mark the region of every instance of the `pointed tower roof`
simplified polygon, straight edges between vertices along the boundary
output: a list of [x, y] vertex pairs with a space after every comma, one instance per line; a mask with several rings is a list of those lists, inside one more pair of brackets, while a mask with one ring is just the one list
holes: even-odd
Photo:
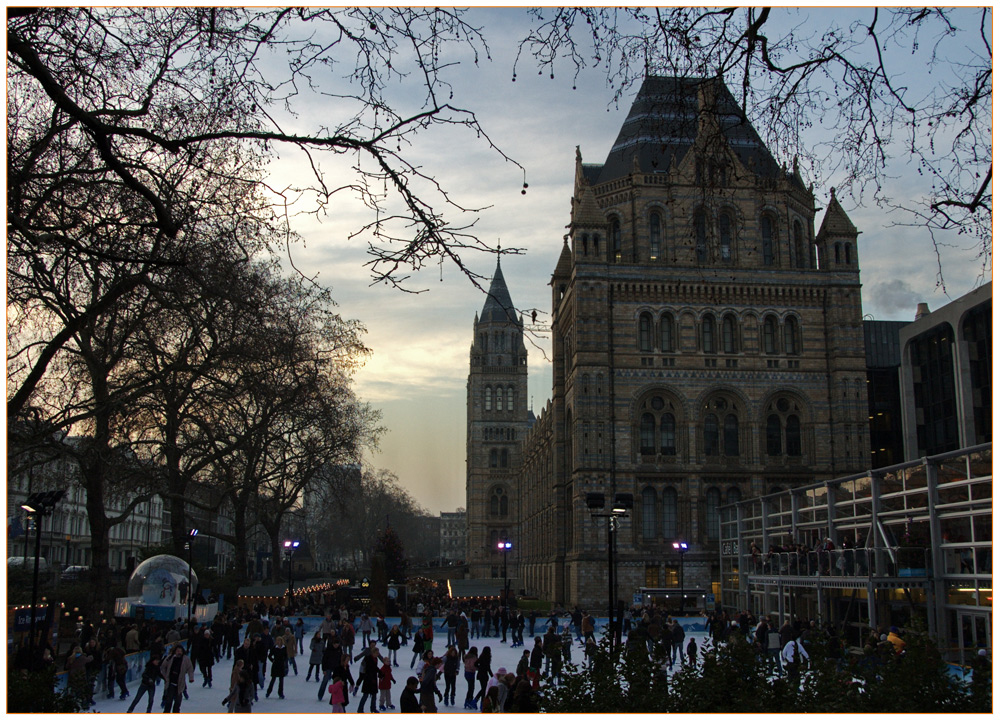
[[498, 256], [497, 265], [480, 318], [480, 322], [517, 322], [517, 315], [512, 303], [500, 265], [500, 260]]
[[562, 250], [553, 274], [554, 277], [563, 277], [569, 275], [572, 265], [572, 255], [569, 249], [567, 240], [564, 237], [564, 242]]
[[599, 174], [601, 166], [590, 166], [583, 164], [579, 145], [576, 150], [576, 173], [574, 186], [574, 195], [571, 210], [571, 224], [575, 226], [592, 226], [603, 227], [606, 223], [606, 219], [595, 197], [592, 185], [593, 179], [588, 176], [588, 169], [596, 169]]
[[859, 232], [835, 197], [835, 188], [830, 188], [830, 202], [823, 219], [816, 238], [821, 238], [828, 235], [856, 237]]

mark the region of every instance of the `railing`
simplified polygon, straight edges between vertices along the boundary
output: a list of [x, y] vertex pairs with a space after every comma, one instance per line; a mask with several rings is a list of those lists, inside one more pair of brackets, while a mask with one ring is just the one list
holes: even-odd
[[745, 555], [749, 575], [790, 576], [798, 577], [815, 576], [864, 577], [925, 577], [929, 575], [930, 565], [930, 549], [917, 547], [841, 549], [816, 551], [753, 553]]

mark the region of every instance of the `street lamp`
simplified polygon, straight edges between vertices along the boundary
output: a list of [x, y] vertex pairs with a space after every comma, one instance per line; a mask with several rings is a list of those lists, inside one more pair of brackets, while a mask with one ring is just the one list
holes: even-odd
[[683, 614], [685, 597], [684, 574], [684, 555], [688, 549], [688, 543], [684, 541], [675, 541], [673, 544], [673, 548], [678, 551], [680, 558], [680, 576], [681, 598], [680, 614]]
[[507, 556], [512, 547], [512, 543], [508, 540], [506, 540], [497, 542], [497, 549], [503, 556], [503, 573], [504, 585], [503, 606], [505, 609], [508, 605], [509, 597], [507, 569]]
[[301, 543], [297, 540], [285, 540], [284, 543], [285, 554], [288, 564], [288, 569], [289, 585], [288, 590], [289, 606], [293, 608], [293, 583], [292, 560], [292, 555]]
[[608, 518], [608, 617], [609, 629], [612, 634], [612, 645], [616, 644], [620, 640], [619, 633], [619, 628], [615, 618], [617, 581], [616, 576], [616, 533], [621, 519], [629, 517], [628, 511], [632, 508], [633, 502], [632, 494], [624, 493], [616, 493], [612, 501], [610, 513], [593, 512], [605, 508], [605, 493], [597, 492], [586, 493], [586, 505], [592, 511], [591, 518]]
[[199, 532], [197, 528], [192, 528], [189, 533], [190, 541], [185, 544], [185, 548], [188, 552], [189, 567], [187, 601], [187, 617], [186, 622], [189, 627], [189, 640], [191, 633], [190, 623], [192, 613], [193, 587], [193, 552], [194, 540]]
[[[35, 666], [34, 648], [35, 638], [37, 593], [38, 595], [40, 547], [42, 528], [42, 518], [52, 513], [56, 504], [65, 495], [65, 489], [31, 493], [21, 507], [26, 511], [28, 518], [34, 517], [36, 531], [35, 558], [33, 575], [32, 598], [30, 613], [30, 622], [28, 656], [29, 669], [34, 670]], [[27, 547], [27, 535], [24, 542]]]

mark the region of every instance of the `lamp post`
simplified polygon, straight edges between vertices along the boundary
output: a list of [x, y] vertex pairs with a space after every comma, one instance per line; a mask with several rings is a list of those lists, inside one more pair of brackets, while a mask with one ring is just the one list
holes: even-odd
[[[22, 505], [29, 518], [34, 517], [36, 532], [35, 556], [30, 614], [30, 622], [28, 656], [29, 669], [34, 670], [35, 666], [34, 650], [35, 646], [36, 611], [39, 577], [40, 546], [42, 529], [42, 518], [52, 513], [56, 503], [66, 494], [64, 490], [31, 493]], [[24, 544], [27, 548], [27, 534]]]
[[293, 598], [293, 582], [292, 559], [293, 554], [300, 544], [299, 540], [285, 540], [284, 543], [285, 554], [288, 564], [288, 571], [289, 585], [288, 590], [289, 606], [294, 607]]
[[186, 621], [189, 627], [189, 640], [191, 634], [190, 624], [192, 612], [193, 588], [193, 552], [194, 540], [199, 532], [197, 528], [192, 528], [189, 533], [190, 539], [185, 545], [185, 548], [188, 552], [189, 569], [188, 578], [187, 607], [187, 617]]
[[624, 493], [615, 493], [610, 513], [599, 513], [593, 511], [602, 510], [605, 505], [605, 497], [603, 493], [597, 492], [586, 493], [586, 505], [592, 510], [591, 518], [608, 518], [607, 532], [608, 536], [608, 616], [609, 630], [612, 634], [612, 645], [617, 644], [620, 640], [619, 627], [615, 619], [617, 581], [616, 576], [616, 535], [621, 519], [629, 516], [628, 511], [632, 508], [633, 502], [632, 494]]
[[675, 541], [673, 544], [674, 549], [677, 550], [680, 556], [680, 575], [681, 601], [680, 612], [682, 615], [684, 608], [685, 595], [684, 576], [684, 555], [688, 549], [688, 543], [685, 541]]
[[512, 547], [512, 543], [508, 540], [498, 542], [497, 547], [498, 551], [503, 555], [503, 577], [504, 583], [503, 587], [504, 591], [503, 598], [503, 607], [507, 608], [509, 600], [508, 580], [507, 571], [507, 555]]

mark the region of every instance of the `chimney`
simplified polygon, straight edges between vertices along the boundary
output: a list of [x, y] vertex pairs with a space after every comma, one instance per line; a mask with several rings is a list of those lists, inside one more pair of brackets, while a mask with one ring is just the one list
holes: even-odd
[[930, 314], [929, 306], [926, 302], [918, 303], [916, 312], [914, 320], [918, 320], [923, 317]]

